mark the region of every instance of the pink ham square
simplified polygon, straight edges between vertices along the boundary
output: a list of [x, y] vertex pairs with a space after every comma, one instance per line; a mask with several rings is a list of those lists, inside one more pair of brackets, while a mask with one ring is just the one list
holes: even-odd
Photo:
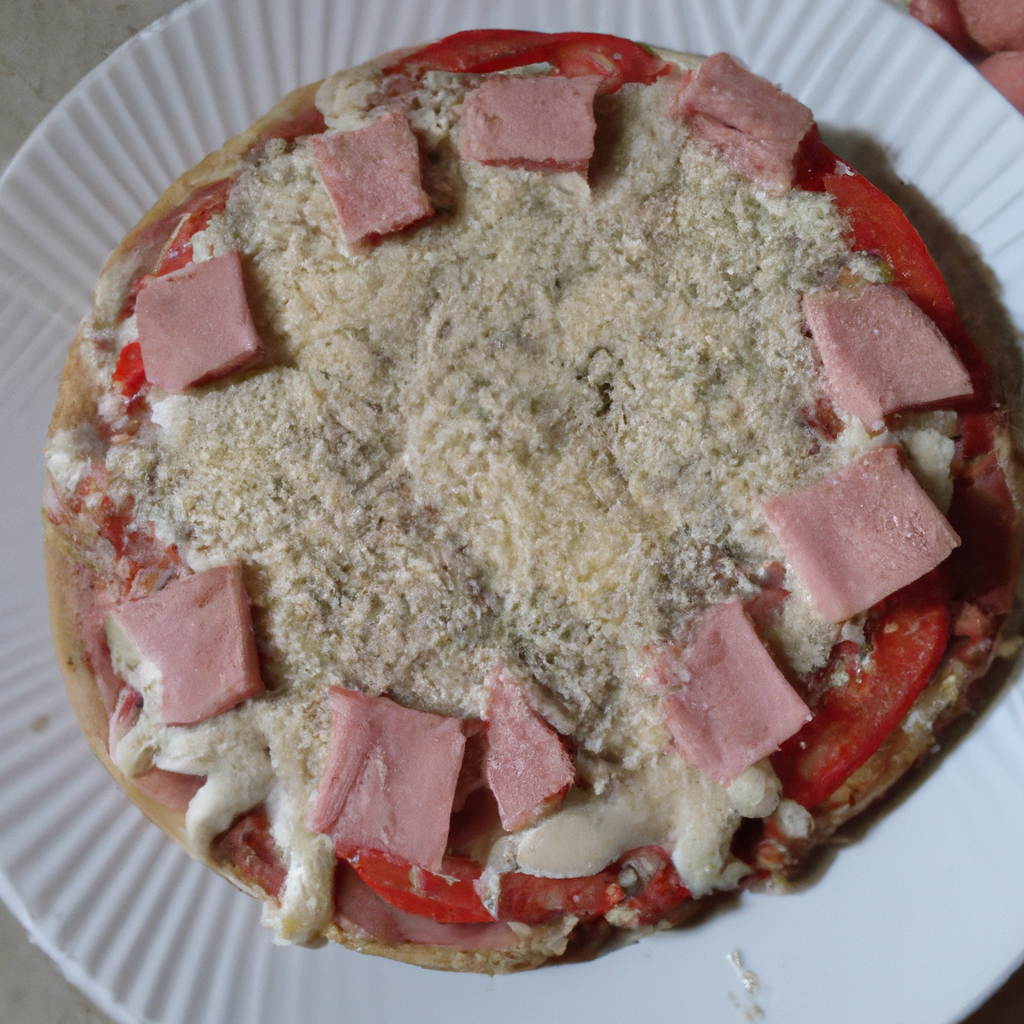
[[766, 80], [746, 70], [726, 53], [718, 53], [706, 59], [696, 73], [685, 80], [676, 99], [675, 110], [690, 123], [694, 134], [720, 150], [726, 159], [738, 172], [769, 192], [785, 192], [792, 184], [798, 147], [814, 120], [810, 109]]
[[961, 542], [956, 534], [903, 463], [901, 448], [890, 445], [871, 450], [834, 474], [790, 494], [763, 500], [761, 509], [820, 613], [827, 619], [838, 623], [864, 610], [933, 569]]
[[838, 291], [822, 289], [804, 295], [803, 312], [821, 357], [829, 385], [837, 404], [872, 429], [882, 429], [884, 417], [895, 411], [921, 406], [971, 394], [973, 389], [967, 371], [935, 324], [900, 288], [887, 285], [870, 285], [857, 297], [847, 297]]
[[114, 615], [142, 658], [155, 663], [163, 678], [163, 698], [159, 717], [166, 725], [191, 725], [212, 717], [264, 692], [248, 600], [238, 564], [208, 570], [167, 584], [164, 589], [118, 607]]
[[326, 766], [306, 822], [311, 829], [331, 837], [339, 856], [348, 859], [361, 850], [380, 850], [434, 872], [440, 872], [447, 842], [452, 806], [466, 742], [460, 720], [405, 708], [385, 697], [371, 697], [359, 692], [332, 686], [327, 692], [332, 716]]
[[257, 362], [265, 352], [254, 325], [245, 293], [239, 252], [232, 250], [225, 255], [189, 265], [164, 276], [150, 280], [140, 292], [136, 304], [138, 336], [146, 379], [166, 392], [179, 393], [196, 384], [219, 378]]
[[575, 775], [573, 762], [557, 733], [529, 704], [523, 689], [502, 666], [497, 666], [488, 678], [487, 731], [488, 748], [484, 764], [487, 783], [497, 802], [503, 829], [513, 831], [524, 827], [557, 804], [572, 785]]
[[558, 76], [532, 77], [497, 76], [488, 79], [468, 96], [461, 122], [459, 145], [462, 157], [479, 163], [535, 170], [586, 172], [594, 150], [595, 121], [592, 101], [603, 79], [598, 75], [567, 78]]
[[656, 651], [643, 680], [652, 690], [665, 692], [661, 703], [665, 724], [684, 760], [724, 787], [734, 780], [740, 773], [775, 750], [810, 718], [809, 710], [775, 664], [745, 614], [738, 599], [709, 607], [698, 619], [686, 645], [666, 644]]
[[335, 209], [342, 235], [347, 243], [352, 243], [368, 237], [386, 235], [433, 215], [433, 209], [428, 196], [422, 187], [418, 144], [407, 117], [402, 113], [392, 112], [381, 116], [363, 128], [350, 131], [331, 132], [309, 137], [309, 144], [315, 156], [320, 176]]

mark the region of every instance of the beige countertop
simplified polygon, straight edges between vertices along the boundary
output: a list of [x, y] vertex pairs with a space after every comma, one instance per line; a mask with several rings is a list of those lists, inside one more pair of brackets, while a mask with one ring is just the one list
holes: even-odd
[[[87, 72], [132, 35], [178, 5], [178, 0], [0, 0], [0, 169], [4, 168], [39, 120]], [[0, 903], [0, 1023], [5, 1024], [109, 1024], [109, 1019], [66, 982], [48, 958], [28, 941], [25, 931]], [[1024, 1018], [1024, 967], [1007, 984], [964, 1024], [1019, 1024]], [[857, 984], [870, 984], [870, 979], [857, 979]]]

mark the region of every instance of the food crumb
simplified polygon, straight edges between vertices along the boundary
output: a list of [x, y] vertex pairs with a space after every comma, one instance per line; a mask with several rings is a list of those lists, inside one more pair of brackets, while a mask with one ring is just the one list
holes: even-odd
[[746, 1002], [741, 1002], [732, 992], [730, 998], [741, 1014], [744, 1021], [749, 1022], [763, 1020], [765, 1015], [763, 1010], [752, 997], [760, 988], [760, 980], [756, 973], [746, 968], [739, 951], [734, 949], [727, 955], [727, 959], [732, 965], [748, 997]]

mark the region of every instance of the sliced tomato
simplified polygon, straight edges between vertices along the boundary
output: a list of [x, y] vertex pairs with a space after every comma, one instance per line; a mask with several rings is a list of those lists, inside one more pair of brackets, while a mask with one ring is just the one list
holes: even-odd
[[429, 70], [442, 70], [463, 73], [488, 73], [540, 63], [548, 63], [566, 77], [598, 75], [606, 78], [598, 92], [607, 94], [615, 92], [626, 82], [635, 82], [648, 85], [670, 70], [671, 65], [647, 47], [615, 36], [593, 33], [571, 32], [551, 34], [516, 30], [480, 29], [457, 33], [435, 42], [407, 56], [385, 70], [385, 74]]
[[154, 271], [140, 276], [131, 283], [121, 313], [121, 320], [133, 315], [138, 295], [147, 282], [156, 276], [167, 274], [192, 262], [192, 238], [198, 232], [205, 229], [213, 216], [225, 208], [230, 190], [238, 176], [234, 175], [211, 183], [199, 189], [182, 205], [169, 213], [152, 226], [147, 233], [159, 238], [163, 235], [165, 241]]
[[98, 531], [99, 535], [109, 541], [114, 548], [116, 557], [121, 559], [126, 551], [126, 534], [133, 520], [133, 511], [134, 501], [130, 496], [126, 506], [119, 506], [110, 494], [104, 494], [99, 502]]
[[942, 275], [917, 232], [896, 203], [825, 147], [815, 124], [804, 138], [798, 157], [794, 186], [807, 191], [826, 192], [832, 196], [838, 209], [850, 223], [850, 243], [855, 250], [878, 256], [893, 270], [894, 281], [939, 327], [968, 370], [976, 393], [970, 398], [947, 404], [963, 409], [988, 409], [992, 404], [990, 367], [958, 316]]
[[111, 379], [120, 386], [122, 395], [128, 399], [134, 398], [146, 382], [145, 372], [143, 365], [141, 347], [138, 341], [134, 341], [123, 347]]
[[826, 799], [883, 744], [933, 677], [946, 649], [950, 630], [949, 590], [942, 571], [936, 570], [894, 594], [878, 605], [868, 635], [871, 653], [858, 664], [848, 662], [846, 682], [826, 688], [810, 721], [770, 759], [783, 785], [783, 795], [811, 809]]
[[494, 918], [483, 905], [473, 883], [481, 876], [482, 866], [465, 857], [446, 857], [442, 863], [443, 873], [437, 874], [381, 851], [363, 849], [348, 861], [364, 882], [388, 903], [400, 910], [443, 923], [470, 923], [493, 922]]
[[214, 856], [235, 865], [243, 879], [258, 886], [270, 895], [279, 896], [288, 871], [278, 857], [271, 832], [269, 819], [264, 808], [261, 806], [243, 815], [230, 828], [215, 839], [212, 845]]
[[690, 899], [691, 894], [683, 884], [667, 852], [659, 846], [647, 846], [629, 852], [619, 863], [619, 870], [628, 865], [641, 872], [645, 879], [642, 890], [623, 904], [628, 909], [635, 912], [635, 926], [649, 926], [663, 920], [683, 903]]
[[155, 272], [156, 276], [162, 276], [187, 265], [193, 261], [192, 239], [195, 234], [205, 229], [214, 215], [224, 210], [234, 178], [225, 178], [204, 189], [192, 200], [163, 251]]
[[618, 882], [618, 869], [614, 866], [593, 875], [573, 878], [544, 878], [519, 872], [510, 872], [502, 875], [497, 910], [497, 919], [533, 925], [545, 924], [571, 913], [585, 921], [602, 915], [623, 901], [625, 893]]

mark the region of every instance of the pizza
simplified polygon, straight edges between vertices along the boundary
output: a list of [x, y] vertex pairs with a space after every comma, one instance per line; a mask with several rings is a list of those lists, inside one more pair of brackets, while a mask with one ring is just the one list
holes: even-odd
[[95, 753], [136, 804], [191, 854], [261, 900], [278, 942], [331, 941], [424, 966], [498, 973], [583, 955], [684, 920], [723, 891], [783, 885], [838, 828], [886, 793], [969, 705], [969, 687], [1015, 645], [1005, 634], [1016, 587], [1020, 489], [1005, 408], [926, 248], [896, 205], [823, 145], [809, 109], [722, 53], [703, 60], [596, 34], [476, 30], [383, 56], [299, 91], [174, 184], [110, 257], [68, 357], [47, 447], [46, 550], [54, 637], [73, 707]]

